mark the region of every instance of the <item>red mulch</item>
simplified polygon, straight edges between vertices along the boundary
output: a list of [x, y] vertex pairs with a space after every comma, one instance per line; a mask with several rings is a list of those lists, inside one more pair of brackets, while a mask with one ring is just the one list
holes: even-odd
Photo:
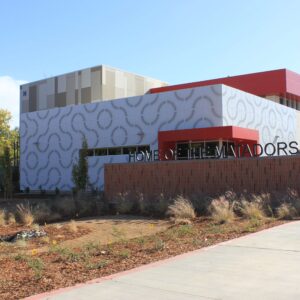
[[[0, 258], [1, 269], [0, 280], [0, 299], [20, 299], [35, 294], [73, 285], [97, 278], [112, 274], [156, 261], [221, 242], [241, 236], [251, 232], [257, 231], [283, 223], [282, 221], [272, 221], [259, 225], [249, 225], [249, 222], [243, 221], [236, 221], [232, 224], [216, 225], [211, 220], [198, 220], [191, 225], [177, 225], [165, 231], [152, 236], [138, 238], [130, 240], [121, 240], [114, 244], [102, 246], [91, 245], [75, 250], [70, 250], [66, 251], [55, 246], [50, 251], [23, 258], [17, 258], [13, 256]], [[28, 261], [40, 259], [44, 266], [38, 277], [33, 268], [28, 265]]]
[[[77, 231], [75, 232], [69, 229], [67, 224], [58, 227], [51, 225], [39, 226], [39, 228], [47, 233], [47, 239], [39, 238], [33, 238], [26, 241], [26, 249], [29, 250], [39, 248], [44, 246], [48, 246], [49, 242], [55, 241], [58, 243], [62, 241], [71, 240], [80, 237], [89, 233], [91, 230], [83, 226], [77, 226]], [[30, 230], [34, 227], [19, 225], [15, 225], [13, 226], [0, 226], [0, 235], [12, 235], [17, 233], [21, 231]], [[20, 248], [17, 244], [13, 243], [11, 245], [11, 250], [15, 251]], [[0, 249], [0, 254], [2, 254], [1, 247]], [[24, 247], [21, 248], [24, 250]]]

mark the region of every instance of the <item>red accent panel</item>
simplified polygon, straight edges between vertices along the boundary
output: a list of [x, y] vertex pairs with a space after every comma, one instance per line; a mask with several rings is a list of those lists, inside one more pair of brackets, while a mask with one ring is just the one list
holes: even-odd
[[[166, 153], [170, 149], [175, 150], [176, 142], [192, 141], [211, 140], [231, 140], [237, 143], [242, 143], [240, 142], [248, 143], [250, 146], [254, 144], [259, 142], [259, 132], [256, 130], [244, 128], [233, 126], [223, 126], [225, 127], [220, 127], [198, 128], [181, 130], [161, 131], [158, 132], [158, 141], [159, 153]], [[164, 160], [164, 157], [160, 156], [160, 159]]]
[[178, 90], [198, 87], [216, 84], [224, 84], [244, 91], [258, 96], [275, 95], [281, 95], [285, 96], [290, 94], [291, 98], [300, 101], [300, 75], [285, 69], [281, 69], [279, 70], [275, 70], [263, 72], [227, 77], [202, 81], [182, 84], [150, 89], [150, 93], [158, 93]]
[[[287, 84], [286, 91], [287, 93], [298, 96], [300, 95], [300, 74], [298, 74], [294, 72], [287, 70], [286, 71], [286, 86]], [[298, 99], [299, 101], [299, 98]]]

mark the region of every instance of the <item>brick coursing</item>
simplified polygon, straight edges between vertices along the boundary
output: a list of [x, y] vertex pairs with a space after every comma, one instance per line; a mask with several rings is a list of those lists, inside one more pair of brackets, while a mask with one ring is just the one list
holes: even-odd
[[289, 188], [300, 189], [300, 155], [295, 156], [281, 157], [251, 158], [220, 160], [163, 161], [159, 162], [112, 164], [105, 164], [105, 194], [107, 199], [110, 200], [118, 193], [133, 191], [137, 191], [142, 193], [147, 196], [157, 195], [161, 193], [172, 196], [179, 194], [188, 194], [199, 193], [212, 194], [221, 193], [229, 189], [239, 192], [247, 191], [257, 193], [262, 192], [283, 191]]

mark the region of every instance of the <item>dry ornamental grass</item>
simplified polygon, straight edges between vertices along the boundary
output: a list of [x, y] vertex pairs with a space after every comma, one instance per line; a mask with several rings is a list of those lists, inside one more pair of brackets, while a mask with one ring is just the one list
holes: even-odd
[[266, 216], [263, 209], [262, 204], [260, 201], [255, 200], [251, 202], [244, 200], [242, 200], [241, 203], [241, 212], [244, 217], [248, 219], [263, 220], [267, 217]]
[[194, 219], [196, 216], [194, 208], [190, 201], [182, 196], [178, 196], [175, 200], [173, 204], [171, 204], [168, 208], [167, 215], [175, 219], [176, 220], [180, 219], [181, 221], [185, 219], [190, 220]]
[[293, 205], [289, 203], [283, 203], [277, 208], [276, 213], [278, 218], [280, 219], [291, 220], [297, 216], [297, 211]]
[[0, 210], [0, 226], [4, 226], [6, 223], [5, 216], [5, 212], [2, 210]]
[[17, 206], [16, 214], [19, 221], [19, 223], [20, 223], [27, 226], [32, 225], [34, 222], [34, 216], [32, 208], [29, 205], [19, 204]]
[[234, 221], [235, 217], [235, 214], [233, 208], [233, 204], [232, 204], [223, 196], [222, 196], [217, 199], [214, 199], [211, 203], [209, 209], [212, 218], [215, 222], [220, 224], [227, 223]]

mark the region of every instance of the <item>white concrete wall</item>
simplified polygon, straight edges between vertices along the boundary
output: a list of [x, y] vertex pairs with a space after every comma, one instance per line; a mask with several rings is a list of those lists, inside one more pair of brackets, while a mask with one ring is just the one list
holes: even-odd
[[[152, 149], [157, 149], [157, 133], [161, 130], [184, 129], [200, 127], [222, 126], [222, 85], [215, 86], [196, 88], [158, 94], [148, 94], [141, 96], [81, 105], [76, 105], [37, 112], [21, 114], [20, 130], [21, 140], [21, 188], [39, 189], [40, 185], [44, 189], [53, 189], [57, 187], [63, 190], [69, 190], [73, 186], [71, 178], [72, 167], [78, 156], [78, 151], [81, 146], [82, 134], [86, 136], [90, 148], [132, 145], [150, 145]], [[91, 183], [100, 188], [103, 188], [103, 162], [122, 162], [129, 158], [125, 156], [90, 157], [90, 175]]]
[[[222, 85], [208, 86], [156, 94], [149, 94], [138, 97], [125, 98], [117, 100], [98, 102], [82, 105], [75, 105], [43, 111], [21, 114], [20, 132], [21, 136], [21, 190], [28, 186], [32, 189], [54, 189], [69, 190], [73, 185], [71, 178], [72, 167], [78, 156], [78, 151], [81, 147], [82, 134], [86, 136], [90, 148], [138, 145], [150, 145], [151, 149], [157, 149], [157, 135], [159, 130], [170, 130], [232, 125], [259, 130], [262, 145], [276, 140], [288, 142], [296, 139], [300, 142], [299, 130], [300, 126], [300, 113], [292, 109], [268, 100]], [[90, 181], [95, 187], [103, 188], [103, 163], [125, 162], [129, 159], [127, 155], [119, 156], [93, 157], [89, 158], [90, 171]]]
[[291, 108], [278, 104], [274, 102], [236, 89], [223, 86], [223, 126], [230, 125], [259, 130], [260, 140], [260, 144], [272, 143], [276, 141], [288, 142], [296, 140], [299, 131], [297, 125], [297, 111]]
[[297, 140], [300, 146], [300, 112], [298, 111], [296, 112], [297, 120], [297, 127], [296, 134]]

